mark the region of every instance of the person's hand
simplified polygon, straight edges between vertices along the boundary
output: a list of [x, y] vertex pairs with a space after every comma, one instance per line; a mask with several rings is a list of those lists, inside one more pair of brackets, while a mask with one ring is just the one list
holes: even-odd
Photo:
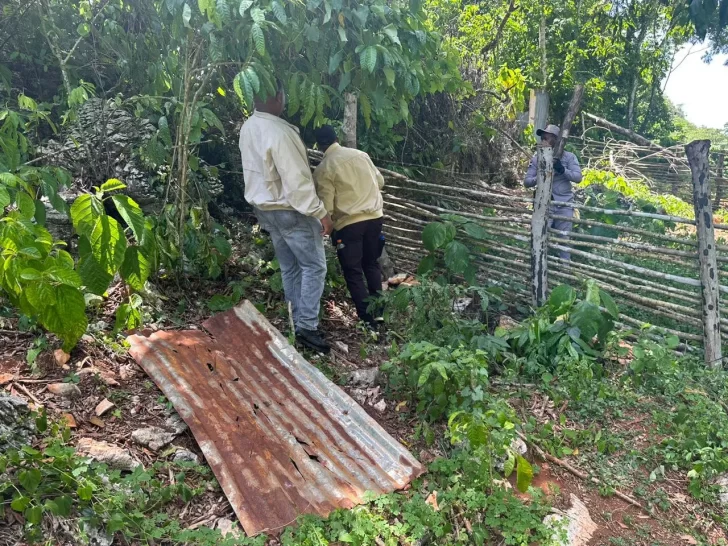
[[565, 168], [562, 164], [560, 159], [555, 159], [553, 163], [554, 169], [554, 171], [558, 174], [564, 174], [565, 170]]
[[324, 218], [321, 219], [322, 229], [321, 235], [326, 236], [331, 234], [334, 228], [333, 221], [328, 213]]

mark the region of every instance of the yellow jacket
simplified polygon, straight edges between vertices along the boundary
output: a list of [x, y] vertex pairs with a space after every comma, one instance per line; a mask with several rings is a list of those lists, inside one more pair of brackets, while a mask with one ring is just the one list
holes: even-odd
[[296, 127], [277, 117], [270, 114], [256, 111], [244, 124], [241, 130], [239, 144], [242, 158], [245, 186], [245, 199], [252, 205], [262, 210], [295, 210], [304, 215], [322, 219], [327, 212], [317, 194], [307, 157], [307, 151]]
[[383, 217], [383, 198], [380, 190], [384, 187], [384, 179], [367, 154], [361, 151], [334, 143], [327, 150], [322, 161], [313, 173], [319, 198], [323, 201], [325, 209], [330, 213], [336, 230], [359, 222]]

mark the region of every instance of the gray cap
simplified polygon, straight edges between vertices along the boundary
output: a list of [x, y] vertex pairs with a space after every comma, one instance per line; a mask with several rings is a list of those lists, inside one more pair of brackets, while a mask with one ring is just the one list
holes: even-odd
[[552, 125], [548, 125], [545, 129], [537, 129], [536, 134], [540, 137], [541, 137], [546, 133], [552, 134], [553, 135], [557, 137], [559, 137], [560, 133], [560, 129], [558, 126], [551, 124]]

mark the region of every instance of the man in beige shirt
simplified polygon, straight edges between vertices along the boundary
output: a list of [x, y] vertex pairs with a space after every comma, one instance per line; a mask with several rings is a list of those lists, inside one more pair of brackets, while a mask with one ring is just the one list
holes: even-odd
[[261, 226], [270, 234], [280, 266], [286, 300], [291, 303], [297, 339], [306, 346], [324, 352], [329, 352], [329, 346], [318, 330], [320, 301], [323, 292], [327, 269], [322, 236], [332, 233], [333, 224], [322, 201], [317, 195], [307, 156], [307, 151], [297, 128], [280, 118], [285, 108], [285, 92], [280, 84], [277, 94], [265, 99], [256, 96], [255, 112], [244, 124], [240, 133], [240, 144], [245, 182], [245, 198], [254, 207]]
[[377, 325], [369, 309], [369, 302], [381, 292], [382, 275], [378, 260], [382, 252], [383, 244], [382, 232], [383, 202], [381, 191], [384, 185], [384, 179], [367, 154], [355, 149], [340, 146], [335, 131], [331, 126], [325, 125], [316, 131], [317, 144], [324, 153], [324, 158], [314, 172], [318, 193], [325, 207], [331, 214], [334, 223], [335, 233], [333, 237], [346, 282], [360, 319], [372, 327]]

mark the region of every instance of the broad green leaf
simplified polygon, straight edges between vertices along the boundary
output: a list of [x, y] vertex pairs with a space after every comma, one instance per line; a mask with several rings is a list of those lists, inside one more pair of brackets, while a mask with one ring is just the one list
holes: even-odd
[[190, 28], [190, 21], [192, 16], [192, 12], [190, 7], [189, 4], [185, 3], [184, 5], [182, 14], [184, 26], [188, 28]]
[[78, 273], [71, 269], [67, 269], [60, 267], [53, 267], [44, 272], [45, 276], [52, 281], [60, 284], [64, 284], [72, 287], [79, 288], [82, 283], [81, 279]]
[[0, 186], [0, 209], [2, 209], [8, 206], [11, 202], [11, 198], [8, 191], [5, 187]]
[[343, 58], [344, 52], [343, 50], [340, 50], [334, 54], [330, 58], [329, 62], [328, 71], [329, 75], [332, 75], [339, 67]]
[[436, 257], [434, 254], [430, 254], [424, 257], [420, 262], [417, 269], [417, 272], [420, 276], [430, 272], [434, 270], [436, 263]]
[[136, 246], [131, 246], [126, 249], [124, 260], [121, 266], [120, 273], [123, 279], [135, 290], [142, 291], [146, 282], [149, 277], [151, 272], [150, 263], [141, 248]]
[[103, 215], [97, 219], [93, 230], [90, 239], [93, 256], [102, 268], [109, 274], [114, 275], [118, 270], [124, 260], [127, 242], [122, 229], [117, 221], [107, 215]]
[[36, 200], [34, 204], [35, 208], [34, 218], [37, 224], [41, 226], [45, 226], [46, 220], [46, 209], [44, 204], [41, 200]]
[[11, 503], [11, 509], [17, 512], [22, 513], [30, 505], [31, 499], [26, 496], [21, 495], [16, 497], [15, 497]]
[[516, 458], [513, 452], [509, 450], [507, 454], [507, 458], [504, 464], [504, 476], [509, 477], [513, 472], [515, 468], [516, 462]]
[[37, 526], [41, 523], [42, 519], [42, 507], [37, 505], [27, 508], [23, 514], [27, 522]]
[[581, 331], [582, 339], [589, 341], [598, 334], [604, 321], [599, 307], [587, 301], [580, 301], [574, 308], [570, 315], [570, 323]]
[[141, 242], [143, 236], [145, 231], [145, 217], [139, 205], [132, 199], [125, 195], [114, 195], [112, 199], [119, 213], [131, 230], [137, 242]]
[[255, 6], [250, 12], [252, 20], [256, 23], [259, 24], [263, 23], [266, 19], [265, 11]]
[[242, 0], [240, 3], [239, 8], [239, 12], [241, 16], [245, 16], [246, 13], [249, 8], [253, 5], [254, 1], [252, 0]]
[[377, 49], [373, 46], [368, 46], [361, 50], [360, 55], [360, 64], [363, 70], [368, 71], [370, 74], [373, 73], [376, 66], [378, 53]]
[[422, 234], [422, 240], [425, 248], [431, 252], [444, 247], [453, 240], [455, 235], [454, 230], [454, 226], [440, 222], [433, 222], [425, 227]]
[[65, 285], [60, 285], [55, 288], [56, 304], [48, 306], [39, 316], [41, 323], [50, 331], [58, 335], [63, 341], [63, 350], [69, 353], [85, 333], [88, 325], [85, 309], [85, 300], [83, 295], [78, 289]]
[[100, 186], [100, 191], [106, 193], [118, 190], [122, 190], [127, 188], [126, 184], [121, 181], [113, 178], [108, 180]]
[[599, 295], [600, 291], [594, 279], [588, 279], [586, 282], [586, 301], [596, 306], [600, 306], [600, 300]]
[[87, 23], [80, 23], [77, 28], [77, 32], [80, 36], [85, 37], [89, 35], [91, 31], [91, 26]]
[[531, 464], [522, 456], [518, 455], [516, 468], [517, 476], [517, 489], [522, 493], [526, 493], [533, 480], [533, 470]]
[[275, 16], [281, 24], [285, 25], [287, 22], [287, 15], [284, 6], [280, 2], [273, 0], [275, 1], [271, 4], [271, 8]]
[[479, 240], [487, 240], [489, 236], [487, 229], [480, 225], [472, 222], [468, 222], [463, 225], [463, 229], [469, 236]]
[[393, 87], [395, 83], [396, 77], [395, 71], [391, 68], [390, 67], [389, 67], [382, 68], [388, 83], [388, 85]]
[[348, 42], [348, 39], [346, 31], [344, 27], [338, 27], [337, 31], [339, 36], [340, 42], [344, 43]]
[[51, 513], [57, 516], [62, 517], [66, 517], [70, 516], [72, 508], [73, 502], [69, 496], [63, 495], [64, 496], [57, 497], [51, 501], [48, 501], [53, 503], [52, 507], [49, 506]]
[[571, 308], [576, 299], [576, 293], [573, 288], [568, 285], [558, 285], [552, 292], [547, 302], [552, 314], [555, 316], [559, 316]]
[[20, 213], [21, 217], [26, 220], [29, 220], [33, 218], [35, 214], [35, 200], [26, 193], [19, 190], [16, 195], [16, 204]]
[[599, 290], [599, 297], [605, 308], [612, 318], [617, 319], [619, 318], [619, 311], [617, 306], [610, 294], [609, 294], [603, 290]]
[[40, 484], [41, 483], [42, 477], [40, 470], [36, 469], [30, 469], [21, 471], [18, 476], [18, 481], [21, 486], [27, 491], [31, 493], [35, 492]]
[[113, 274], [108, 273], [98, 262], [93, 255], [90, 242], [86, 236], [79, 237], [79, 255], [80, 257], [77, 270], [87, 290], [97, 295], [102, 295], [105, 293], [113, 279]]
[[401, 45], [401, 43], [398, 36], [398, 32], [394, 24], [390, 24], [382, 30], [385, 34], [392, 42], [398, 44], [396, 45]]
[[76, 231], [79, 235], [84, 235], [89, 236], [93, 230], [98, 218], [105, 213], [102, 202], [95, 196], [89, 194], [85, 194], [78, 197], [73, 204], [70, 211], [73, 224]]
[[471, 263], [469, 250], [465, 245], [457, 241], [452, 241], [445, 247], [445, 262], [448, 268], [455, 273], [462, 274], [467, 270]]
[[265, 36], [262, 27], [257, 22], [252, 25], [251, 30], [251, 36], [257, 52], [260, 56], [264, 56], [266, 49]]
[[25, 287], [25, 295], [30, 303], [38, 313], [42, 313], [44, 308], [50, 305], [54, 305], [56, 302], [56, 295], [54, 286], [50, 282], [44, 281], [32, 282]]

